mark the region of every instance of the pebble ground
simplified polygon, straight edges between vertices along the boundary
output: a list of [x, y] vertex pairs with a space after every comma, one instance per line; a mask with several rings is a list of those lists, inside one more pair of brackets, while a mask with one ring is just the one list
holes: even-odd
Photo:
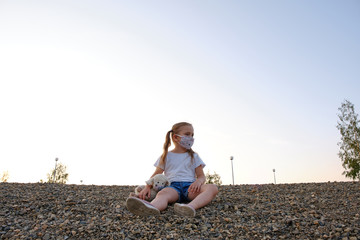
[[55, 239], [59, 240], [74, 239], [228, 239], [329, 239], [356, 240], [360, 239], [360, 182], [330, 182], [328, 183], [244, 185], [229, 186], [225, 185], [219, 187], [220, 192], [211, 204], [197, 211], [197, 215], [193, 218], [185, 218], [174, 214], [173, 204], [159, 216], [141, 217], [133, 215], [125, 208], [125, 201], [129, 193], [133, 191], [134, 186], [106, 186], [84, 185], [36, 184], [0, 183], [0, 239]]

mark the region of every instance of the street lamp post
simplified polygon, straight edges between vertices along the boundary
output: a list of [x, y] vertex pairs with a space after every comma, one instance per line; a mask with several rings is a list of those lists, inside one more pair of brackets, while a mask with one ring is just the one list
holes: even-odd
[[276, 184], [275, 169], [273, 169], [274, 177], [274, 183]]
[[233, 164], [233, 156], [230, 157], [232, 169], [232, 176], [233, 186], [234, 184], [234, 177]]
[[55, 160], [56, 164], [55, 162], [55, 168], [53, 176], [53, 182], [55, 182], [55, 178], [56, 174], [57, 164], [58, 158], [56, 158]]

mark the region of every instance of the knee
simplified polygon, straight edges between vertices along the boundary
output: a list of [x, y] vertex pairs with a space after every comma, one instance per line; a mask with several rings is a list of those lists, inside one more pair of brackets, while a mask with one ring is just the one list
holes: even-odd
[[160, 191], [156, 194], [156, 198], [162, 198], [167, 196], [166, 192], [165, 192], [161, 190], [162, 191]]
[[214, 197], [218, 194], [219, 190], [218, 191], [218, 186], [214, 184], [210, 184], [208, 185], [209, 191], [210, 192], [212, 193]]
[[167, 188], [162, 190], [157, 193], [156, 198], [159, 199], [164, 200], [168, 202], [173, 202], [177, 200], [178, 195], [176, 191], [169, 190], [169, 188]]

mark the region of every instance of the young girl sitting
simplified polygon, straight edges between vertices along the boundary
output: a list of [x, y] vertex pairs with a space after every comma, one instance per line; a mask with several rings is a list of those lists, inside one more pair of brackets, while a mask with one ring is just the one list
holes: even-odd
[[[150, 203], [144, 200], [150, 193], [151, 186], [147, 185], [139, 194], [139, 198], [133, 197], [129, 197], [125, 203], [129, 211], [137, 215], [143, 216], [154, 215], [159, 215], [161, 211], [166, 209], [169, 203], [179, 202], [174, 205], [174, 209], [177, 214], [184, 216], [195, 217], [196, 210], [208, 204], [214, 199], [218, 192], [217, 186], [213, 184], [205, 184], [205, 176], [203, 170], [205, 164], [195, 152], [191, 148], [194, 141], [194, 130], [191, 124], [185, 122], [181, 122], [174, 125], [171, 130], [167, 132], [163, 155], [158, 159], [154, 165], [157, 168], [151, 177], [164, 172], [171, 185], [159, 191], [155, 199]], [[171, 144], [171, 139], [175, 147], [168, 153], [168, 149]]]

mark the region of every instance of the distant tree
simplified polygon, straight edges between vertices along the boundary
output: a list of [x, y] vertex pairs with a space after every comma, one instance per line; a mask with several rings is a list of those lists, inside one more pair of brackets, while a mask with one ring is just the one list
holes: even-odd
[[51, 172], [47, 174], [47, 182], [50, 183], [55, 183], [66, 184], [67, 180], [68, 182], [68, 178], [69, 174], [66, 171], [66, 169], [67, 167], [61, 163], [58, 163], [55, 169], [51, 170]]
[[340, 150], [338, 154], [342, 162], [342, 166], [346, 169], [343, 173], [346, 177], [360, 180], [360, 130], [359, 125], [358, 114], [355, 113], [354, 106], [349, 100], [345, 100], [338, 109], [340, 112], [338, 115], [340, 121], [338, 121], [337, 128], [339, 129], [341, 136], [341, 141], [337, 144], [340, 146]]
[[9, 178], [9, 174], [8, 171], [4, 171], [1, 177], [0, 182], [7, 182]]
[[210, 174], [209, 170], [206, 175], [206, 183], [208, 184], [212, 184], [221, 185], [222, 183], [220, 175], [219, 175], [215, 172], [212, 174]]

